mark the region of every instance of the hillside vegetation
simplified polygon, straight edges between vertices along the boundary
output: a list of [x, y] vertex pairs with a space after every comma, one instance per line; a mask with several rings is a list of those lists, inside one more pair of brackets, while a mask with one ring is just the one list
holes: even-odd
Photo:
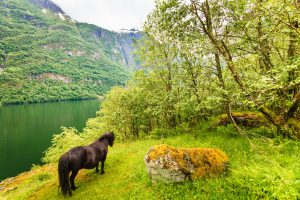
[[140, 38], [140, 32], [120, 33], [112, 32], [96, 26], [84, 23], [80, 23], [73, 20], [51, 1], [47, 0], [2, 0], [0, 3], [0, 74], [0, 103], [5, 104], [16, 103], [52, 101], [72, 99], [79, 99], [94, 98], [97, 96], [102, 95], [114, 85], [123, 85], [130, 75], [130, 71], [138, 65], [134, 60], [132, 52], [132, 48], [133, 38]]

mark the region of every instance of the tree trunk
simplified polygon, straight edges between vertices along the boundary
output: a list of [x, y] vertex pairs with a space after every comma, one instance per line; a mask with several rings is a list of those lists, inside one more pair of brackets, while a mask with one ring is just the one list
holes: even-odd
[[[297, 40], [298, 40], [296, 31], [293, 29], [297, 29], [299, 28], [299, 24], [298, 20], [294, 19], [294, 21], [292, 21], [290, 25], [289, 40], [289, 45], [287, 55], [288, 53], [288, 58], [290, 61], [290, 63], [292, 63], [296, 55], [296, 51], [298, 42]], [[300, 91], [300, 86], [298, 85], [295, 86], [295, 87], [289, 90], [289, 94], [293, 94], [293, 97], [297, 97], [296, 96]], [[299, 74], [296, 74], [295, 70], [293, 70], [289, 72], [289, 74], [288, 81], [290, 82], [295, 80]], [[295, 5], [297, 10], [300, 3], [300, 0], [297, 0], [296, 5]]]
[[233, 59], [230, 51], [224, 41], [218, 39], [216, 35], [214, 34], [213, 30], [212, 21], [209, 4], [207, 0], [202, 4], [201, 8], [205, 18], [205, 23], [202, 18], [199, 14], [197, 10], [197, 6], [198, 2], [194, 0], [191, 1], [192, 5], [192, 13], [195, 14], [201, 25], [201, 28], [203, 31], [208, 37], [212, 44], [221, 54], [224, 58], [231, 73], [234, 79], [241, 89], [243, 91], [245, 90], [244, 85], [233, 61]]
[[284, 117], [285, 122], [286, 122], [291, 118], [292, 118], [295, 112], [296, 112], [300, 105], [300, 92], [295, 96], [294, 101], [292, 105]]
[[272, 65], [270, 57], [270, 49], [268, 40], [265, 36], [264, 31], [263, 33], [262, 19], [263, 15], [262, 10], [262, 1], [264, 0], [257, 0], [258, 18], [257, 28], [257, 32], [259, 44], [259, 65], [262, 71], [263, 70], [264, 72], [270, 70]]

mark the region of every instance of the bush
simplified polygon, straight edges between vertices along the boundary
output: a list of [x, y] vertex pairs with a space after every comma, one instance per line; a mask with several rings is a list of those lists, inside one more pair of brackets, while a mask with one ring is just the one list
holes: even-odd
[[235, 135], [237, 135], [237, 130], [236, 132], [235, 128], [233, 124], [229, 124], [226, 126], [221, 126], [217, 127], [217, 132], [219, 132], [229, 136], [230, 134], [230, 136]]
[[63, 132], [62, 133], [54, 135], [51, 142], [52, 144], [45, 152], [45, 154], [43, 158], [42, 157], [42, 161], [46, 163], [50, 163], [57, 162], [60, 156], [71, 148], [73, 147], [82, 145], [84, 142], [83, 138], [79, 135], [77, 130], [74, 128], [68, 128], [62, 127]]
[[169, 137], [178, 135], [182, 133], [182, 129], [178, 128], [174, 129], [172, 129], [157, 128], [153, 129], [150, 133], [150, 137], [154, 139], [161, 139]]
[[258, 135], [263, 136], [270, 138], [274, 138], [276, 135], [276, 130], [271, 129], [273, 128], [268, 128], [264, 126], [259, 126], [261, 127], [254, 128], [250, 130], [250, 132]]

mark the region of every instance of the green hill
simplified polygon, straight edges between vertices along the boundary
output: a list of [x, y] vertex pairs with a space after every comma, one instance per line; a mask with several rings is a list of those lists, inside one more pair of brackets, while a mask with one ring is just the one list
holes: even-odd
[[136, 68], [139, 64], [134, 61], [134, 57], [131, 53], [132, 49], [133, 38], [140, 38], [140, 33], [136, 31], [132, 31], [128, 33], [119, 33], [106, 30], [97, 26], [84, 23], [77, 22], [64, 13], [61, 9], [49, 0], [0, 0], [0, 104], [53, 101], [94, 98], [104, 93], [115, 85], [122, 85], [128, 79], [131, 69]]
[[[151, 139], [143, 140], [127, 143], [121, 143], [117, 141], [115, 145], [109, 149], [107, 160], [105, 164], [105, 175], [96, 174], [94, 169], [90, 170], [80, 170], [75, 180], [76, 185], [78, 188], [73, 194], [72, 198], [65, 198], [69, 199], [148, 199], [198, 199], [300, 199], [299, 177], [299, 153], [300, 143], [296, 141], [290, 141], [290, 140], [277, 142], [271, 139], [265, 139], [258, 137], [251, 138], [250, 140], [235, 133], [228, 134], [228, 129], [211, 132], [204, 132], [199, 129], [188, 134], [167, 138], [161, 140]], [[222, 177], [214, 179], [206, 179], [175, 184], [152, 184], [147, 174], [144, 162], [144, 157], [149, 148], [154, 145], [162, 143], [180, 147], [214, 147], [219, 148], [226, 152], [230, 158], [230, 166], [229, 173]], [[57, 162], [39, 167], [35, 167], [29, 172], [24, 173], [14, 178], [4, 180], [0, 185], [0, 199], [64, 199], [58, 191]], [[84, 142], [87, 144], [92, 140]]]

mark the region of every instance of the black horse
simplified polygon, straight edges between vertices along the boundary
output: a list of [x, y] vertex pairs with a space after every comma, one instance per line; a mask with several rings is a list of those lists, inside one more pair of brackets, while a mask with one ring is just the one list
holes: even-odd
[[[97, 173], [100, 160], [101, 162], [101, 174], [104, 174], [104, 162], [105, 162], [108, 150], [108, 145], [112, 146], [115, 138], [113, 132], [109, 132], [103, 134], [100, 138], [93, 143], [87, 146], [79, 146], [71, 149], [60, 157], [58, 164], [59, 181], [62, 193], [64, 196], [68, 193], [71, 197], [72, 194], [71, 189], [74, 190], [76, 189], [74, 182], [74, 180], [79, 170], [83, 168], [88, 169], [96, 168]], [[72, 173], [69, 179], [70, 172]], [[70, 183], [68, 182], [70, 178]], [[70, 186], [71, 183], [71, 188]]]

